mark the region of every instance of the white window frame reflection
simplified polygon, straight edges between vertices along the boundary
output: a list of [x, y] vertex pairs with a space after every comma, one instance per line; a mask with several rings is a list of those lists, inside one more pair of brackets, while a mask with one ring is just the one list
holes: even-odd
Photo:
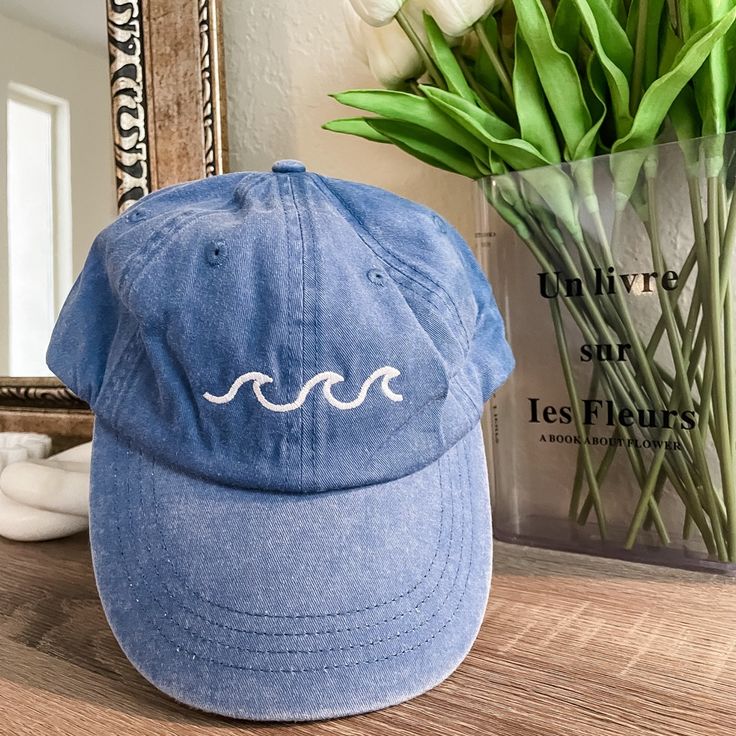
[[[34, 224], [24, 230], [22, 218], [28, 218], [34, 203], [14, 201], [12, 186], [17, 171], [10, 168], [24, 164], [11, 154], [14, 133], [8, 124], [7, 157], [7, 256], [9, 282], [5, 291], [8, 295], [7, 367], [9, 375], [49, 375], [44, 358], [47, 341], [54, 319], [71, 287], [73, 279], [70, 127], [69, 105], [67, 101], [25, 85], [10, 83], [7, 90], [5, 118], [10, 124], [11, 106], [18, 105], [45, 113], [49, 116], [49, 141], [38, 141], [48, 146], [48, 161], [43, 163], [46, 168], [37, 172], [39, 187], [28, 195], [38, 197], [37, 209], [40, 216], [48, 215], [48, 229], [43, 235], [47, 242], [29, 243], [28, 235]], [[19, 256], [20, 249], [35, 246], [44, 250], [47, 255], [37, 273], [14, 273], [14, 263], [23, 262]], [[31, 286], [40, 299], [49, 303], [24, 314], [23, 304], [32, 294], [18, 292], [18, 283]]]

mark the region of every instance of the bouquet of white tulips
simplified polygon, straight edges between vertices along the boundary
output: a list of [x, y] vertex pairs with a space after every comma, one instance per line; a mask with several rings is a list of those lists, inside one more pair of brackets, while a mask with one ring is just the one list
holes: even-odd
[[[551, 317], [579, 444], [576, 473], [570, 500], [570, 518], [584, 525], [594, 512], [601, 539], [608, 535], [606, 476], [616, 454], [624, 451], [639, 490], [622, 544], [633, 548], [645, 528], [652, 527], [665, 547], [672, 541], [660, 510], [669, 494], [682, 503], [685, 540], [696, 530], [712, 559], [736, 563], [736, 386], [732, 262], [736, 242], [735, 161], [726, 134], [736, 129], [736, 0], [351, 0], [344, 8], [353, 45], [384, 88], [336, 93], [334, 99], [364, 114], [331, 121], [324, 128], [395, 146], [431, 165], [481, 181], [488, 200], [530, 250], [543, 273], [563, 273], [580, 288], [580, 299], [550, 298]], [[655, 289], [659, 318], [648, 335], [634, 321], [626, 297], [616, 290], [592, 299], [594, 280], [614, 265], [627, 219], [636, 218], [645, 237], [652, 273], [669, 274], [657, 185], [659, 142], [674, 141], [682, 147], [682, 180], [689, 193], [693, 240], [672, 284]], [[591, 428], [578, 407], [602, 390], [618, 418], [635, 416], [642, 406], [698, 418], [691, 425], [648, 426], [620, 420], [614, 433], [622, 442], [596, 457], [587, 441]], [[588, 389], [578, 387], [565, 334], [565, 321], [574, 323], [588, 344], [629, 345], [627, 360], [596, 363]], [[609, 191], [604, 194], [593, 158], [606, 155]], [[669, 441], [677, 442], [678, 452], [668, 452]]]

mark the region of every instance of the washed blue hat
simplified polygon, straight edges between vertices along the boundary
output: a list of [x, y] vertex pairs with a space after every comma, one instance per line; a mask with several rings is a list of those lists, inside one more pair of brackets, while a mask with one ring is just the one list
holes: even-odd
[[306, 173], [302, 164], [279, 161], [270, 173], [236, 173], [171, 187], [147, 196], [100, 234], [61, 313], [47, 354], [49, 367], [95, 411], [91, 499], [91, 542], [97, 585], [108, 620], [123, 650], [142, 675], [171, 697], [197, 708], [237, 718], [295, 721], [329, 718], [378, 709], [412, 698], [444, 680], [467, 654], [482, 622], [490, 583], [491, 551], [487, 476], [479, 420], [484, 403], [506, 378], [513, 364], [493, 295], [465, 242], [445, 220], [423, 207], [376, 188]]

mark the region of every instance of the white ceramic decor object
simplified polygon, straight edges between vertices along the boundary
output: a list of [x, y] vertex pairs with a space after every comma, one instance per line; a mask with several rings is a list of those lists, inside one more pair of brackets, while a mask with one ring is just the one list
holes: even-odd
[[0, 447], [0, 472], [8, 465], [26, 460], [29, 457], [27, 449], [19, 446], [15, 446], [6, 448]]
[[16, 541], [26, 542], [43, 541], [68, 536], [84, 530], [88, 525], [88, 518], [81, 516], [62, 514], [40, 510], [17, 502], [9, 498], [0, 491], [0, 536]]
[[19, 541], [37, 541], [70, 535], [85, 529], [88, 523], [89, 469], [91, 453], [91, 443], [86, 443], [46, 459], [38, 460], [23, 460], [9, 465], [0, 475], [0, 535]]
[[11, 432], [0, 432], [0, 457], [5, 459], [5, 463], [0, 459], [0, 469], [5, 465], [25, 459], [17, 450], [25, 450], [26, 457], [36, 459], [48, 457], [51, 451], [52, 441], [48, 435], [33, 433]]

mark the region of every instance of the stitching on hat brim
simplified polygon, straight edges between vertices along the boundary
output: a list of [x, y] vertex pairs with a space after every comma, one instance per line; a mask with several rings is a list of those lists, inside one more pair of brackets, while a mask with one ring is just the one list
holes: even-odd
[[[451, 623], [461, 606], [466, 593], [472, 567], [474, 547], [475, 521], [471, 501], [467, 499], [467, 505], [471, 535], [470, 552], [464, 584], [459, 598], [452, 612], [446, 621], [430, 636], [417, 644], [378, 658], [369, 659], [311, 668], [262, 668], [235, 664], [231, 662], [226, 662], [213, 658], [203, 657], [195, 652], [188, 651], [164, 634], [160, 627], [149, 615], [149, 620], [157, 635], [181, 652], [192, 658], [198, 658], [202, 661], [232, 669], [268, 673], [281, 673], [290, 674], [322, 671], [375, 663], [392, 659], [416, 650], [433, 640]], [[118, 536], [118, 552], [130, 586], [134, 585], [123, 549], [122, 536], [119, 524], [119, 512], [116, 521], [116, 528]], [[463, 445], [464, 469], [468, 489], [470, 484], [466, 449]], [[458, 564], [458, 571], [462, 564], [462, 559], [459, 555]], [[460, 492], [461, 497], [465, 496], [461, 487]], [[115, 494], [117, 507], [118, 494]]]
[[[454, 578], [442, 601], [434, 611], [414, 627], [395, 633], [390, 636], [362, 642], [344, 647], [334, 647], [311, 649], [300, 649], [273, 650], [251, 649], [240, 646], [228, 644], [205, 636], [190, 629], [168, 616], [168, 612], [159, 599], [152, 595], [151, 597], [167, 619], [178, 628], [183, 628], [190, 636], [210, 644], [214, 644], [225, 649], [260, 655], [306, 654], [327, 653], [341, 651], [349, 651], [379, 644], [409, 635], [429, 624], [439, 613], [443, 608], [456, 588], [456, 584], [462, 567], [464, 547], [466, 543], [465, 536], [465, 526], [466, 504], [463, 504], [462, 532], [458, 557], [458, 562]], [[349, 627], [348, 631], [357, 631], [385, 624], [402, 618], [410, 612], [418, 611], [426, 601], [435, 593], [444, 575], [444, 569], [443, 574], [429, 594], [421, 601], [398, 615], [361, 627]], [[193, 612], [198, 617], [211, 624], [216, 623]], [[167, 598], [176, 601], [175, 597], [166, 589]], [[252, 634], [255, 633], [239, 629], [240, 633]], [[470, 565], [472, 565], [472, 551]], [[454, 532], [454, 523], [452, 528]]]
[[[211, 601], [186, 584], [176, 570], [168, 550], [162, 541], [164, 557], [170, 565], [173, 573], [187, 592], [191, 593], [204, 602], [214, 607], [228, 612], [255, 618], [274, 619], [274, 620], [287, 619], [321, 620], [358, 614], [385, 607], [413, 594], [430, 574], [436, 563], [442, 537], [445, 529], [444, 488], [440, 477], [440, 522], [435, 552], [427, 569], [416, 583], [409, 589], [389, 600], [377, 603], [355, 610], [323, 614], [307, 614], [290, 616], [243, 611]], [[406, 609], [402, 614], [421, 606], [431, 597], [444, 577], [451, 551], [454, 534], [454, 518], [455, 510], [454, 497], [451, 493], [452, 505], [450, 527], [450, 537], [447, 543], [447, 554], [444, 559], [442, 571], [432, 590], [422, 600]], [[160, 522], [157, 511], [158, 503], [155, 488], [155, 481], [152, 481], [152, 489], [153, 523], [157, 530], [157, 539], [163, 539]], [[258, 632], [226, 626], [210, 620], [190, 608], [190, 613], [210, 623], [244, 633], [267, 635], [271, 632]], [[139, 466], [143, 459], [143, 455], [139, 451], [137, 455]], [[126, 486], [126, 497], [131, 497], [130, 487]], [[155, 478], [155, 462], [151, 474]], [[174, 600], [182, 600], [170, 593]], [[306, 636], [318, 632], [305, 632]], [[148, 546], [148, 552], [154, 551]], [[322, 631], [317, 633], [334, 633]]]

